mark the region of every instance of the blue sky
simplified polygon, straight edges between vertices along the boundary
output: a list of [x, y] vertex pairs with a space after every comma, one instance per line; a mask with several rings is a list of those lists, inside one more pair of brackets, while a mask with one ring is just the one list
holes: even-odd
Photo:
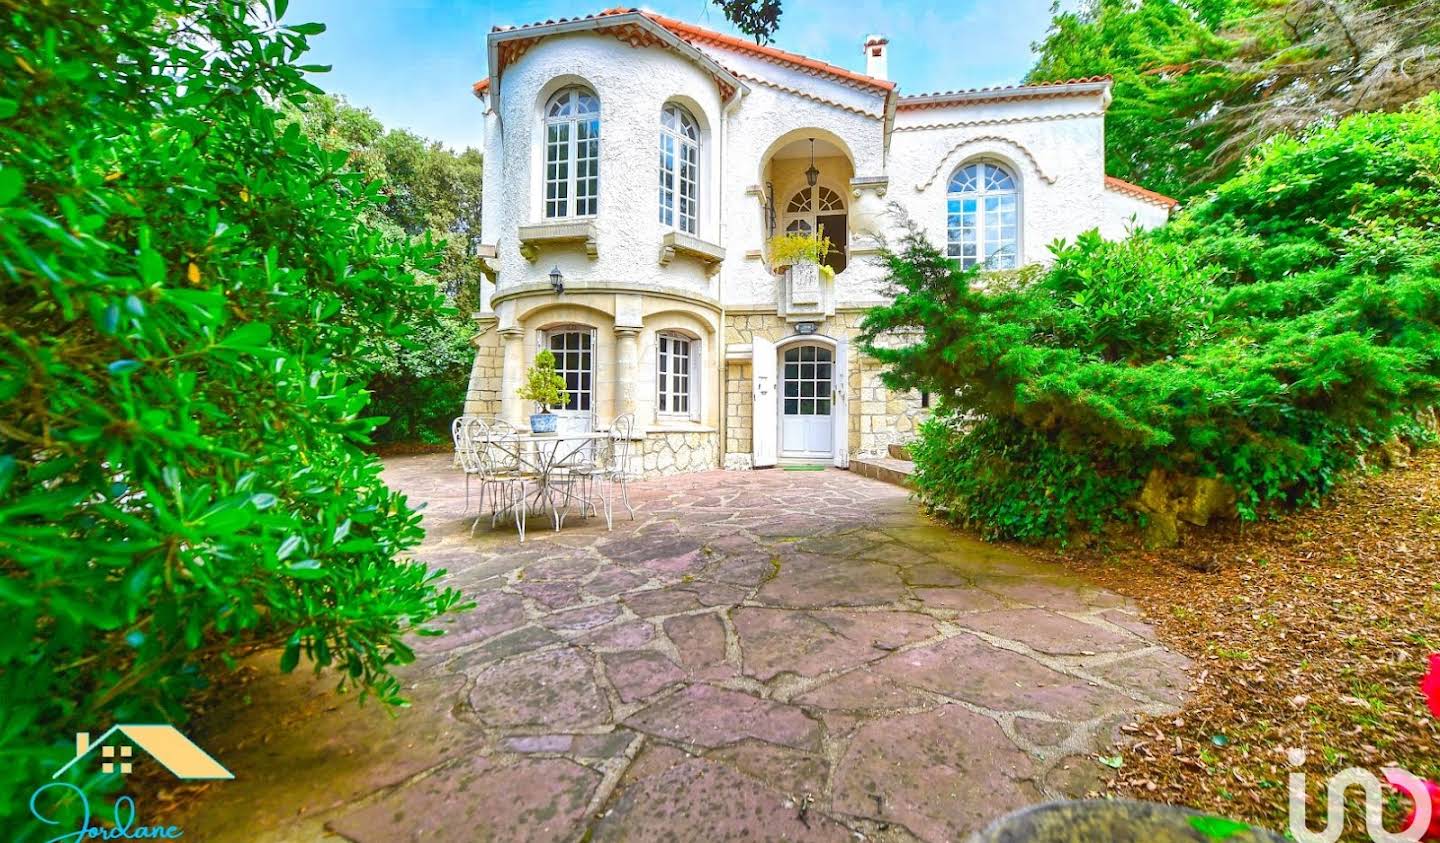
[[[285, 22], [321, 21], [329, 31], [311, 39], [312, 49], [305, 62], [333, 65], [332, 71], [312, 78], [323, 88], [371, 109], [388, 127], [403, 127], [455, 147], [481, 146], [481, 112], [468, 87], [486, 74], [485, 37], [492, 27], [588, 14], [618, 4], [613, 0], [596, 0], [590, 5], [573, 2], [459, 0], [292, 0]], [[1049, 0], [960, 0], [946, 3], [885, 0], [786, 0], [776, 46], [862, 71], [861, 45], [867, 33], [881, 33], [891, 38], [890, 74], [905, 93], [1016, 83], [1031, 65], [1030, 44], [1042, 37], [1049, 20]], [[734, 31], [708, 0], [652, 0], [646, 8], [723, 31]]]

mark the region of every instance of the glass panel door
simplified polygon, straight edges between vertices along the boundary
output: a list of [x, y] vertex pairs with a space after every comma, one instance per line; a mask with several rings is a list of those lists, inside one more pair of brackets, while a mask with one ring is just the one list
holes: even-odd
[[831, 455], [832, 421], [833, 351], [825, 346], [801, 345], [788, 348], [783, 352], [781, 371], [781, 454], [790, 457], [825, 457]]

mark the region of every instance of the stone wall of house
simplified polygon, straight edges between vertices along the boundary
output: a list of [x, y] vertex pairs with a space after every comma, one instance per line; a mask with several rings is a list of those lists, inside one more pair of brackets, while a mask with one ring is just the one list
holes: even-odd
[[[848, 340], [849, 445], [852, 456], [883, 455], [890, 444], [903, 444], [913, 439], [918, 425], [928, 413], [917, 393], [893, 393], [879, 380], [882, 368], [879, 362], [861, 353], [856, 344], [864, 314], [862, 310], [841, 311], [817, 325], [817, 333], [828, 338]], [[726, 437], [723, 467], [739, 469], [750, 468], [753, 436], [752, 369], [749, 359], [728, 361], [726, 382]], [[794, 337], [793, 326], [774, 313], [727, 313], [726, 338], [728, 344], [749, 344], [757, 335], [774, 343]]]
[[501, 391], [503, 360], [503, 352], [494, 317], [482, 317], [479, 321], [477, 336], [472, 340], [476, 352], [469, 379], [463, 410], [464, 414], [497, 417], [501, 415]]
[[752, 375], [753, 367], [749, 362], [738, 362], [728, 366], [724, 394], [726, 417], [726, 435], [724, 469], [748, 469], [753, 467], [750, 457], [753, 413]]
[[655, 477], [687, 472], [711, 470], [719, 465], [719, 441], [717, 432], [701, 431], [657, 431], [648, 433], [644, 439], [636, 442], [636, 456], [632, 458], [632, 464], [642, 477]]

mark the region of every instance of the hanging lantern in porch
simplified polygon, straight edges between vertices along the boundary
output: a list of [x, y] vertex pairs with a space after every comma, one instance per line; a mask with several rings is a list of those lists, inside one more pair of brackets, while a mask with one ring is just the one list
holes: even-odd
[[810, 166], [805, 172], [807, 183], [810, 187], [814, 187], [818, 181], [819, 172], [814, 163], [814, 138], [810, 138]]

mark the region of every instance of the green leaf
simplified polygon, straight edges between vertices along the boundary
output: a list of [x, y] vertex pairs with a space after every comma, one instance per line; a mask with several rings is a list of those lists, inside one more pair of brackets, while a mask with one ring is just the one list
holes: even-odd
[[0, 205], [8, 205], [23, 192], [25, 181], [23, 175], [17, 168], [11, 167], [0, 168]]
[[13, 99], [0, 97], [0, 120], [7, 120], [17, 114], [19, 109], [19, 105], [17, 101]]
[[166, 274], [166, 266], [163, 256], [150, 248], [142, 248], [137, 256], [139, 275], [142, 282], [148, 285], [158, 285], [163, 284]]
[[298, 641], [291, 641], [285, 648], [282, 654], [280, 662], [280, 668], [283, 673], [289, 673], [293, 671], [298, 664], [300, 655], [300, 645]]
[[268, 324], [261, 322], [248, 322], [231, 332], [221, 341], [220, 345], [228, 348], [250, 350], [262, 348], [267, 344], [273, 333], [271, 328]]
[[1214, 841], [1225, 841], [1248, 832], [1250, 828], [1247, 824], [1226, 818], [1211, 816], [1190, 817], [1189, 824], [1198, 832], [1207, 838]]
[[284, 28], [297, 34], [308, 36], [321, 34], [326, 31], [326, 26], [322, 23], [314, 22], [291, 25]]

